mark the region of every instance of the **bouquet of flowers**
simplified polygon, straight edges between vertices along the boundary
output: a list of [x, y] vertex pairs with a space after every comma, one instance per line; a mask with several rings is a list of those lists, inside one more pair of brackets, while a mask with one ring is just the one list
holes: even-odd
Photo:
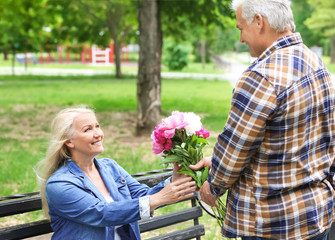
[[[189, 165], [193, 165], [200, 161], [203, 157], [202, 148], [209, 143], [206, 139], [210, 136], [209, 132], [203, 127], [199, 116], [191, 112], [184, 113], [182, 112], [174, 111], [170, 117], [163, 119], [161, 123], [156, 127], [151, 136], [152, 139], [153, 153], [159, 155], [163, 160], [163, 164], [176, 163], [183, 168], [178, 172], [191, 176], [195, 181], [199, 189], [207, 179], [209, 173], [208, 171], [208, 167], [195, 171], [189, 168]], [[225, 210], [225, 205], [220, 198], [217, 200], [218, 206], [217, 208], [212, 208], [212, 211], [217, 219], [220, 226], [222, 227]]]

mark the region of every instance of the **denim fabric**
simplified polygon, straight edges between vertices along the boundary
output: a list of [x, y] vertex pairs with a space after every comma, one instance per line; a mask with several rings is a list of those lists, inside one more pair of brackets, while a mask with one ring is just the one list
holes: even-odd
[[161, 190], [165, 186], [163, 181], [153, 188], [141, 184], [131, 176], [113, 160], [109, 159], [94, 159], [95, 163], [106, 186], [115, 202], [108, 203], [93, 183], [81, 170], [73, 161], [69, 159], [49, 179], [46, 186], [46, 195], [49, 207], [49, 213], [51, 220], [51, 225], [54, 231], [52, 239], [65, 239], [69, 240], [74, 239], [101, 240], [105, 239], [114, 240], [114, 226], [129, 224], [135, 235], [136, 239], [140, 239], [140, 234], [139, 227], [137, 222], [140, 218], [139, 201], [139, 197], [153, 194]]

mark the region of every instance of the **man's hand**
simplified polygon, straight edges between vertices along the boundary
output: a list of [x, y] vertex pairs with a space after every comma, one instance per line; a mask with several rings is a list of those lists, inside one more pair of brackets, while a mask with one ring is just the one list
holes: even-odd
[[211, 157], [205, 157], [201, 159], [198, 163], [194, 165], [190, 165], [190, 168], [193, 170], [199, 170], [205, 167], [209, 167], [210, 169], [211, 165]]
[[[211, 206], [217, 207], [216, 198], [211, 194], [208, 181], [205, 181], [199, 191], [201, 198], [202, 201]], [[199, 170], [205, 167], [211, 167], [211, 157], [203, 157], [198, 163], [194, 165], [190, 165], [189, 167], [193, 170]]]
[[200, 189], [199, 193], [200, 191], [201, 200], [207, 204], [211, 206], [216, 207], [218, 206], [216, 202], [217, 199], [213, 196], [209, 188], [209, 184], [208, 181], [205, 181], [201, 188]]

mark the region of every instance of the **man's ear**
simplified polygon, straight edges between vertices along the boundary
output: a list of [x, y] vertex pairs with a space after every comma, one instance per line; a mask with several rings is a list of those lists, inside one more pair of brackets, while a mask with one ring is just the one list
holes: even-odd
[[265, 18], [261, 15], [260, 14], [256, 14], [254, 17], [254, 20], [258, 29], [261, 30], [262, 30], [263, 26], [264, 26], [264, 22]]
[[72, 139], [70, 139], [66, 141], [65, 144], [67, 147], [71, 149], [72, 148], [74, 148], [74, 143], [73, 145]]

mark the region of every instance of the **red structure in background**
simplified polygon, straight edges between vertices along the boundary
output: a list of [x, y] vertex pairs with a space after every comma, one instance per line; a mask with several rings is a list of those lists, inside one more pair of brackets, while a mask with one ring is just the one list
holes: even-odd
[[[106, 65], [114, 63], [114, 44], [110, 44], [109, 48], [102, 49], [95, 46], [88, 47], [84, 44], [80, 47], [76, 46], [72, 47], [68, 45], [64, 46], [59, 44], [57, 47], [57, 52], [54, 57], [50, 52], [44, 52], [42, 48], [39, 54], [39, 63], [43, 64], [57, 61], [58, 58], [58, 63], [63, 64], [61, 63], [79, 62], [84, 64], [88, 63], [95, 64], [104, 64]], [[125, 62], [129, 61], [129, 52], [127, 46], [123, 46], [121, 52], [121, 61]], [[80, 52], [78, 52], [78, 48], [82, 48]], [[65, 59], [62, 58], [65, 54]]]

